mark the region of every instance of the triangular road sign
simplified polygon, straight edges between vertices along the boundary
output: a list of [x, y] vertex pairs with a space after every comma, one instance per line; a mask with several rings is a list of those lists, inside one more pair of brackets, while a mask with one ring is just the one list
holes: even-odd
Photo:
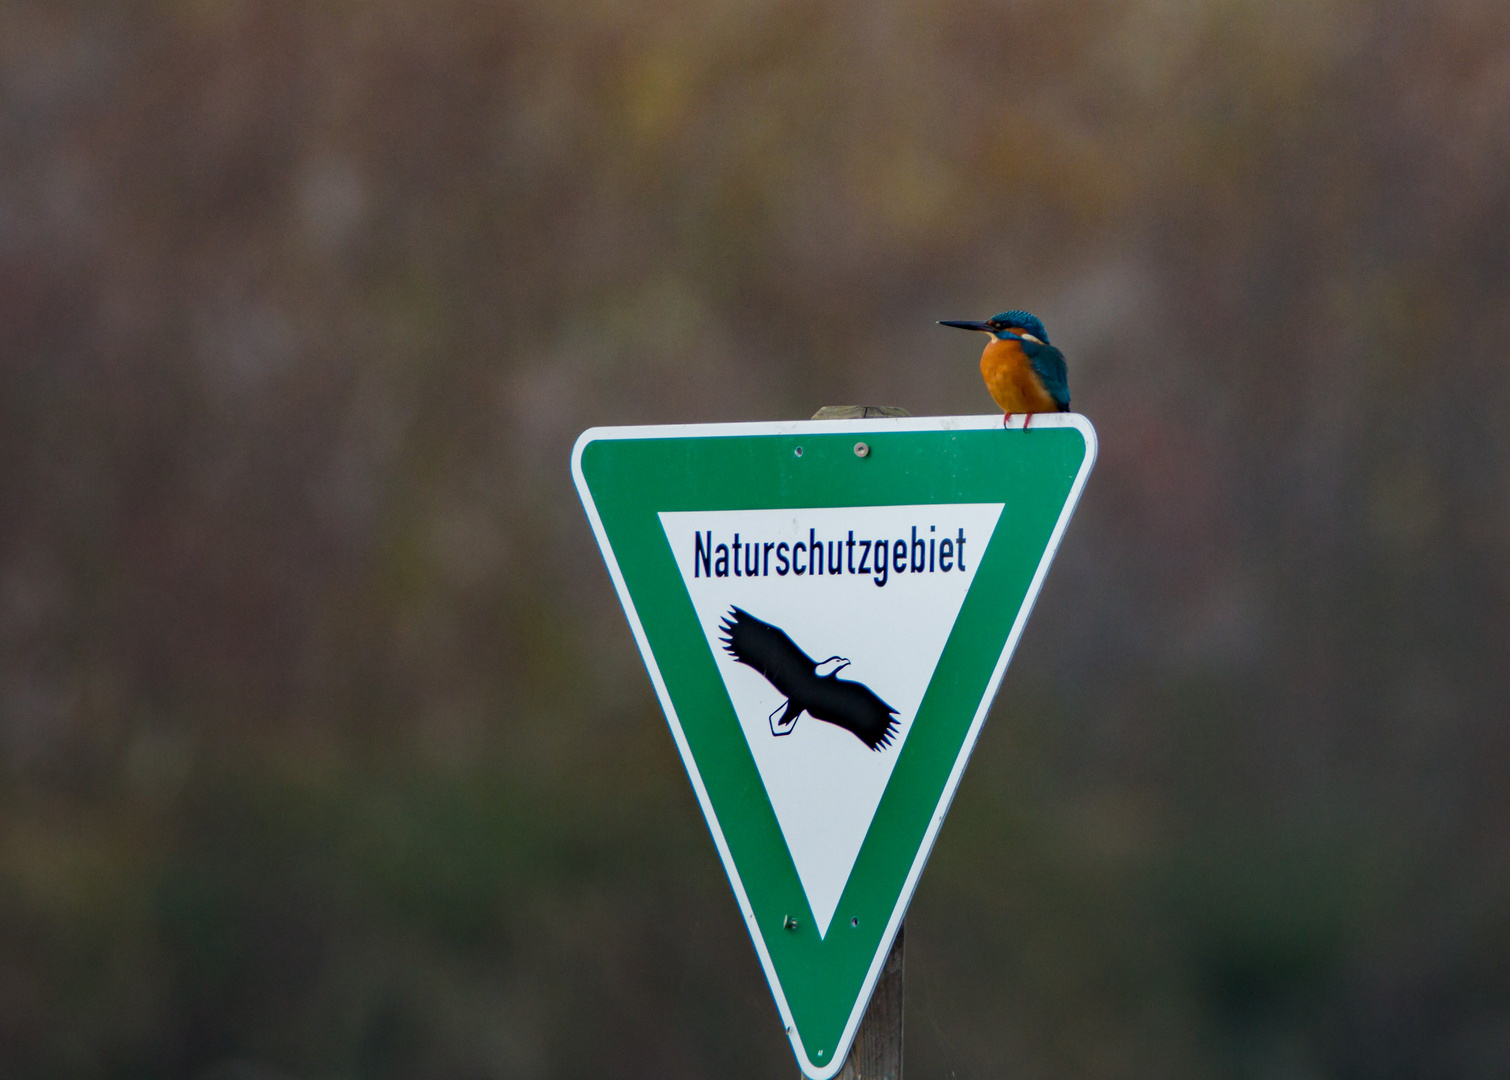
[[1094, 461], [1097, 438], [1088, 420], [1076, 414], [1035, 415], [1031, 430], [1004, 429], [1000, 417], [947, 417], [591, 429], [578, 438], [572, 461], [574, 478], [747, 924], [803, 1072], [825, 1080], [840, 1069], [997, 688]]

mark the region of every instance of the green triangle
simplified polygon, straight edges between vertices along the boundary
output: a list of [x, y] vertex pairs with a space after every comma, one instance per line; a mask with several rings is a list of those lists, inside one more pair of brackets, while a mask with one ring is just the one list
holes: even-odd
[[[579, 438], [572, 457], [574, 478], [747, 924], [802, 1070], [815, 1080], [834, 1076], [843, 1061], [1006, 666], [1094, 461], [1096, 434], [1084, 416], [1056, 414], [1035, 417], [1031, 430], [1004, 429], [1000, 417], [891, 418], [866, 420], [591, 429]], [[767, 510], [807, 511], [999, 503], [1003, 508], [984, 550], [971, 549], [973, 578], [904, 738], [889, 750], [897, 755], [837, 904], [840, 914], [822, 935], [720, 666], [668, 538], [661, 515]]]

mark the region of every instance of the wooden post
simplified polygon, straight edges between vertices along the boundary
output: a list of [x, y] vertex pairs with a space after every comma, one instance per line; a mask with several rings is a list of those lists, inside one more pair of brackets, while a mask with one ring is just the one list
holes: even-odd
[[[848, 1057], [836, 1080], [901, 1080], [903, 1052], [904, 962], [905, 925], [899, 928], [850, 1049]], [[911, 416], [905, 409], [886, 406], [825, 406], [813, 415], [813, 419], [845, 419]]]
[[826, 406], [819, 409], [811, 418], [816, 420], [873, 418], [882, 417], [910, 417], [910, 413], [903, 408], [887, 406], [852, 405], [854, 406]]
[[901, 1080], [903, 1051], [904, 961], [904, 926], [900, 927], [854, 1039], [847, 1060], [835, 1080]]

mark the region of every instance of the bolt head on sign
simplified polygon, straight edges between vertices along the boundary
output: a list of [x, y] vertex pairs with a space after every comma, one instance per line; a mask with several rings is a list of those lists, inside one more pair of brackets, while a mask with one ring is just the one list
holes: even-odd
[[804, 1073], [825, 1080], [840, 1069], [1003, 674], [1094, 462], [1097, 438], [1089, 421], [1075, 413], [1037, 415], [1030, 430], [1003, 428], [1000, 416], [873, 419], [590, 429], [578, 439], [571, 459], [574, 479]]

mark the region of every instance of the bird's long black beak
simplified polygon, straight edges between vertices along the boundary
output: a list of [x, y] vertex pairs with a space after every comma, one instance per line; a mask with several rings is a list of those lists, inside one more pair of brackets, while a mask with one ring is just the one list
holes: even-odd
[[938, 325], [964, 329], [981, 332], [991, 333], [992, 329], [987, 323], [976, 321], [967, 321], [939, 320]]

